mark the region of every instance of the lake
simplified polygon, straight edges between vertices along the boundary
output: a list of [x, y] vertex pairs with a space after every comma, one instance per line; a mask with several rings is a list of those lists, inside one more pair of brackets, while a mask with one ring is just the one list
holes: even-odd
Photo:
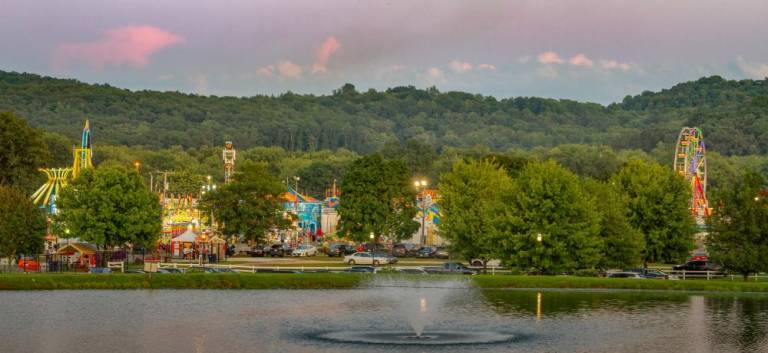
[[[461, 281], [419, 281], [391, 279], [375, 281], [364, 288], [349, 290], [120, 290], [0, 292], [0, 352], [309, 352], [626, 352], [768, 352], [768, 296], [730, 295], [691, 295], [682, 293], [566, 290], [478, 290]], [[426, 339], [410, 339], [418, 330]], [[388, 335], [398, 336], [390, 344]], [[443, 339], [446, 345], [434, 345]]]

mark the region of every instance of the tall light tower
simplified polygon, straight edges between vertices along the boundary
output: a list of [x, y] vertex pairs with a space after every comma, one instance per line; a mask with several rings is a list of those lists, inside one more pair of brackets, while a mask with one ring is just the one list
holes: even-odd
[[225, 141], [225, 147], [222, 152], [222, 155], [224, 163], [224, 180], [225, 184], [229, 184], [231, 182], [231, 178], [233, 174], [235, 169], [236, 155], [236, 151], [231, 141]]
[[414, 181], [414, 185], [418, 193], [418, 197], [421, 211], [422, 215], [421, 224], [421, 229], [420, 244], [425, 245], [426, 243], [426, 237], [425, 233], [427, 212], [429, 206], [432, 205], [427, 205], [428, 201], [424, 191], [428, 185], [427, 181], [422, 179]]

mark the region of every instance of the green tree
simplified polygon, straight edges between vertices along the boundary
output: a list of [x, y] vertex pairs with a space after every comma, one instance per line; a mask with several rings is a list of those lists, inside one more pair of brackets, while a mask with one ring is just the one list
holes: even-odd
[[342, 200], [338, 210], [340, 216], [339, 227], [340, 234], [345, 234], [353, 240], [362, 241], [368, 240], [371, 232], [377, 239], [383, 235], [396, 241], [409, 237], [418, 229], [419, 225], [414, 219], [416, 212], [415, 200], [416, 196], [407, 166], [400, 160], [384, 160], [378, 153], [355, 160], [345, 174], [341, 188], [343, 193]]
[[670, 168], [665, 168], [656, 163], [651, 163], [632, 159], [610, 179], [618, 187], [625, 192], [628, 197], [628, 214], [630, 222], [634, 228], [638, 229], [643, 233], [645, 240], [644, 259], [645, 263], [662, 261], [668, 263], [682, 261], [694, 246], [693, 236], [696, 231], [695, 221], [689, 212], [689, 206], [691, 195], [690, 186]]
[[340, 163], [324, 161], [313, 161], [309, 166], [299, 170], [298, 175], [300, 178], [299, 188], [301, 193], [316, 197], [322, 199], [325, 194], [325, 190], [331, 187], [332, 183], [336, 180], [339, 185], [346, 169], [346, 166]]
[[51, 159], [44, 139], [42, 131], [29, 127], [26, 121], [12, 112], [1, 112], [0, 117], [0, 185], [15, 186], [27, 191], [32, 191], [42, 179], [42, 174], [37, 170]]
[[128, 243], [137, 246], [149, 246], [160, 234], [162, 223], [162, 210], [157, 196], [150, 191], [139, 174], [133, 169], [117, 167], [101, 167], [94, 170], [86, 170], [66, 188], [62, 190], [58, 205], [60, 212], [56, 218], [59, 227], [65, 227], [70, 230], [70, 235], [108, 248]]
[[24, 254], [37, 254], [42, 250], [44, 237], [46, 232], [46, 221], [41, 209], [37, 208], [30, 200], [25, 193], [18, 189], [0, 185], [0, 257], [13, 257]]
[[747, 172], [732, 187], [722, 191], [715, 204], [718, 205], [710, 220], [711, 228], [707, 238], [707, 248], [713, 261], [721, 264], [727, 270], [741, 274], [746, 281], [749, 274], [761, 271], [768, 271], [768, 209], [768, 197], [765, 193], [766, 181], [762, 175], [754, 172]]
[[596, 209], [595, 200], [586, 193], [578, 177], [552, 160], [547, 162], [531, 162], [522, 170], [516, 180], [518, 188], [509, 205], [515, 215], [509, 218], [509, 233], [502, 237], [499, 241], [502, 258], [514, 265], [524, 268], [534, 268], [544, 272], [553, 272], [594, 267], [600, 261], [601, 240], [599, 235], [600, 216]]
[[644, 238], [642, 233], [631, 225], [628, 216], [628, 198], [620, 189], [613, 184], [590, 179], [585, 182], [586, 189], [597, 201], [597, 210], [600, 215], [600, 236], [602, 243], [600, 266], [606, 268], [623, 268], [641, 263], [644, 246]]
[[507, 203], [514, 193], [514, 183], [505, 170], [488, 160], [480, 161], [460, 161], [454, 164], [452, 171], [442, 175], [439, 186], [441, 198], [440, 202], [441, 210], [441, 216], [440, 235], [450, 242], [453, 252], [460, 254], [463, 258], [470, 260], [475, 258], [490, 259], [497, 245], [495, 241], [503, 237], [509, 210]]
[[265, 164], [261, 163], [246, 162], [239, 166], [233, 178], [233, 182], [220, 187], [214, 192], [207, 193], [202, 199], [201, 208], [206, 214], [213, 212], [214, 218], [223, 234], [228, 235], [242, 235], [249, 240], [258, 242], [263, 240], [270, 229], [284, 229], [290, 225], [290, 221], [283, 218], [284, 204], [285, 200], [281, 197], [285, 190], [285, 186], [275, 177], [269, 173]]

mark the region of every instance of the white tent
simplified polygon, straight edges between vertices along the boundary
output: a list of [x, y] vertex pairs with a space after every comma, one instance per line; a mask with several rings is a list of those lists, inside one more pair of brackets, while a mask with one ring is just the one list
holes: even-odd
[[171, 242], [178, 242], [187, 243], [185, 242], [193, 243], [195, 242], [197, 235], [195, 232], [190, 229], [189, 229], [185, 231], [185, 232], [178, 236], [173, 238]]

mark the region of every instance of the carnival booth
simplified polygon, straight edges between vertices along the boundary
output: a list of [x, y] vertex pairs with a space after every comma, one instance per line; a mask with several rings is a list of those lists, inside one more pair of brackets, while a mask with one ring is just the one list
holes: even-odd
[[214, 236], [210, 237], [206, 234], [204, 234], [197, 238], [198, 250], [206, 257], [209, 262], [214, 262], [226, 259], [227, 242], [223, 239], [218, 236]]
[[61, 260], [63, 264], [71, 265], [75, 265], [76, 268], [83, 268], [96, 267], [97, 259], [97, 249], [92, 244], [84, 243], [69, 243], [71, 244], [66, 244], [59, 248], [57, 252], [58, 255], [62, 256]]
[[189, 229], [182, 234], [171, 239], [171, 245], [172, 255], [175, 257], [182, 257], [188, 259], [194, 259], [195, 245], [198, 235], [191, 229]]

